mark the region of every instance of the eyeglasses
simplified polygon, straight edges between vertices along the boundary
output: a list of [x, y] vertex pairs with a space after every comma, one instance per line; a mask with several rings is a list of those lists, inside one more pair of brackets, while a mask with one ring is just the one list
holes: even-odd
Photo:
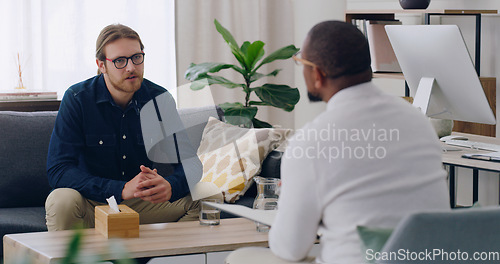
[[299, 52], [292, 56], [292, 57], [294, 60], [296, 65], [302, 66], [305, 65], [318, 68], [321, 73], [324, 77], [328, 77], [329, 76], [314, 63], [305, 59], [299, 57], [297, 56], [301, 53], [299, 50]]
[[128, 60], [130, 59], [134, 65], [139, 65], [143, 63], [145, 54], [145, 53], [140, 52], [142, 53], [137, 53], [129, 57], [119, 57], [113, 60], [106, 58], [107, 61], [112, 61], [117, 69], [121, 69], [125, 68], [128, 64]]
[[301, 66], [303, 65], [307, 65], [313, 67], [318, 67], [317, 65], [312, 62], [309, 61], [305, 59], [303, 59], [297, 56], [302, 52], [299, 52], [292, 56], [292, 57], [297, 65]]
[[292, 56], [292, 57], [297, 65], [301, 66], [305, 65], [318, 68], [319, 71], [323, 77], [333, 79], [338, 78], [345, 75], [352, 75], [360, 73], [369, 69], [371, 70], [370, 68], [362, 65], [361, 67], [355, 68], [346, 69], [342, 72], [338, 73], [334, 75], [329, 75], [326, 73], [314, 63], [305, 59], [297, 57], [301, 52], [300, 50], [299, 52]]

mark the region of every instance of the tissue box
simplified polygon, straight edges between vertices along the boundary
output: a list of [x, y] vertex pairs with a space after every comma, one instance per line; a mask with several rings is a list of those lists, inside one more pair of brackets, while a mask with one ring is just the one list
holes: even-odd
[[95, 227], [96, 231], [102, 234], [107, 238], [117, 237], [124, 238], [130, 238], [139, 237], [139, 214], [127, 206], [125, 205], [118, 205], [120, 212], [116, 212], [109, 207], [109, 205], [105, 205], [101, 206], [95, 206]]

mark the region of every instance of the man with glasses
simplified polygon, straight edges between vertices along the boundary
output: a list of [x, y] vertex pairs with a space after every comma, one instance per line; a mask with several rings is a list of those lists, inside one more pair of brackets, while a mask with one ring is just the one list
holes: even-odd
[[433, 210], [449, 210], [449, 200], [447, 192], [446, 174], [442, 167], [441, 150], [436, 134], [427, 118], [418, 110], [402, 99], [384, 93], [372, 83], [371, 62], [368, 43], [364, 35], [353, 25], [338, 21], [328, 21], [317, 24], [310, 30], [304, 42], [301, 54], [294, 57], [296, 61], [303, 65], [303, 73], [310, 101], [326, 101], [326, 110], [294, 134], [283, 156], [281, 167], [282, 182], [277, 214], [269, 233], [269, 244], [271, 251], [262, 248], [239, 250], [228, 257], [227, 263], [250, 263], [243, 260], [268, 255], [268, 262], [258, 261], [258, 263], [286, 263], [275, 256], [292, 261], [299, 261], [306, 257], [319, 236], [321, 251], [316, 259], [316, 263], [364, 263], [373, 261], [378, 249], [370, 248], [363, 250], [363, 244], [357, 232], [357, 227], [393, 229], [404, 216], [412, 213]]
[[96, 44], [96, 61], [98, 68], [98, 75], [70, 87], [63, 97], [49, 146], [47, 168], [49, 182], [54, 189], [46, 200], [46, 218], [48, 231], [69, 229], [82, 222], [85, 227], [94, 227], [94, 206], [106, 204], [106, 198], [114, 196], [117, 202], [127, 205], [140, 214], [140, 224], [163, 222], [193, 220], [198, 220], [198, 202], [192, 202], [182, 164], [176, 164], [168, 170], [153, 169], [153, 164], [147, 157], [142, 136], [139, 111], [150, 100], [161, 94], [168, 93], [165, 89], [143, 78], [145, 53], [143, 44], [138, 34], [126, 25], [114, 24], [104, 28], [98, 37]]

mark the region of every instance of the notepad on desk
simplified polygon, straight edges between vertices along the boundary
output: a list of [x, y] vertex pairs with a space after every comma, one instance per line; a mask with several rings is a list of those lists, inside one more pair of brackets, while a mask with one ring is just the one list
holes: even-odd
[[[243, 217], [256, 222], [270, 226], [272, 226], [277, 214], [278, 210], [265, 210], [253, 209], [245, 206], [233, 204], [224, 204], [209, 202], [203, 202], [203, 203], [238, 216]], [[318, 239], [323, 235], [318, 229], [317, 235]]]
[[245, 206], [232, 204], [224, 204], [209, 202], [203, 202], [203, 203], [238, 216], [246, 218], [263, 224], [271, 226], [273, 223], [276, 216], [277, 210], [265, 210], [253, 209]]
[[479, 153], [477, 153], [463, 154], [462, 157], [465, 158], [482, 160], [498, 162], [500, 162], [500, 151], [498, 152]]

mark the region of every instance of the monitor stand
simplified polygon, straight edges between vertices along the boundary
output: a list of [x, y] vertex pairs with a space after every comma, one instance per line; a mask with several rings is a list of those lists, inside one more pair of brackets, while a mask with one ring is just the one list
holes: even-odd
[[427, 77], [423, 77], [420, 81], [415, 96], [413, 103], [413, 105], [421, 110], [424, 114], [428, 115], [428, 113], [430, 101], [432, 91], [436, 88], [437, 90], [437, 84], [435, 80], [435, 78]]
[[415, 94], [413, 105], [418, 108], [427, 116], [431, 118], [441, 119], [454, 120], [453, 115], [453, 111], [450, 111], [452, 108], [442, 90], [438, 84], [435, 78], [431, 77], [422, 77], [419, 83], [418, 88]]

